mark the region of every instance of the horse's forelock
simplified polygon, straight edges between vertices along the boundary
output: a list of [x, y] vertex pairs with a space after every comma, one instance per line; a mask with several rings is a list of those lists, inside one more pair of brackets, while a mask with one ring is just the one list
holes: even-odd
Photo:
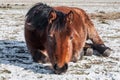
[[53, 21], [53, 23], [51, 25], [51, 29], [49, 30], [56, 32], [61, 32], [65, 31], [66, 27], [65, 22], [66, 24], [65, 18], [65, 14], [59, 11], [56, 11], [57, 17], [55, 21]]

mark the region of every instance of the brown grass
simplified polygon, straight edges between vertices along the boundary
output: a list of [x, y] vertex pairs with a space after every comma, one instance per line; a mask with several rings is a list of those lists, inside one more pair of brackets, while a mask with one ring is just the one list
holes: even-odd
[[102, 11], [101, 12], [95, 13], [91, 13], [90, 16], [92, 19], [96, 19], [96, 18], [103, 21], [104, 20], [111, 20], [120, 19], [120, 12], [112, 12], [106, 13]]

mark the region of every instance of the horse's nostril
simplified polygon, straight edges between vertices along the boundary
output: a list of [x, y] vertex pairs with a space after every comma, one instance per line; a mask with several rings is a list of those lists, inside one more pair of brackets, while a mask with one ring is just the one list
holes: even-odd
[[60, 68], [56, 65], [58, 64], [56, 64], [53, 66], [54, 70], [58, 70]]
[[68, 68], [68, 64], [66, 63], [63, 68], [65, 70], [69, 69]]

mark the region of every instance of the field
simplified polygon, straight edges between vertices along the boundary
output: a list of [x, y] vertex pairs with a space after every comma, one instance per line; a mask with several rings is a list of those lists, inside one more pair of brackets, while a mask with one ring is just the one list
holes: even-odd
[[9, 1], [5, 4], [1, 4], [0, 13], [0, 80], [120, 80], [120, 1], [118, 0], [107, 0], [104, 2], [103, 0], [99, 1], [91, 0], [87, 2], [77, 0], [73, 1], [66, 0], [65, 4], [61, 1], [55, 2], [53, 4], [52, 0], [46, 3], [53, 6], [56, 5], [60, 5], [75, 6], [83, 9], [88, 13], [96, 28], [99, 34], [107, 46], [108, 46], [113, 50], [110, 56], [111, 57], [104, 57], [96, 55], [90, 56], [84, 56], [82, 60], [80, 60], [76, 63], [70, 62], [68, 71], [66, 73], [59, 75], [54, 74], [52, 71], [51, 65], [48, 63], [44, 64], [40, 63], [36, 63], [32, 60], [31, 56], [27, 50], [27, 49], [24, 38], [24, 25], [25, 15], [26, 13], [29, 9], [32, 4], [26, 4], [27, 2], [26, 0], [25, 5], [23, 2], [19, 3], [9, 4], [8, 6]]

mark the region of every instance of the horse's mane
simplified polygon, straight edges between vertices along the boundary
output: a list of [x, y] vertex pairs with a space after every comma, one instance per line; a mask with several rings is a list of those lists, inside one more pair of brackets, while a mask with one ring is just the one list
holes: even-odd
[[38, 3], [36, 4], [30, 9], [26, 15], [26, 20], [27, 22], [33, 24], [31, 25], [37, 29], [39, 28], [40, 29], [45, 29], [47, 27], [48, 23], [49, 15], [51, 11], [55, 11], [57, 15], [57, 19], [55, 20], [53, 24], [51, 24], [52, 27], [51, 28], [55, 30], [59, 31], [65, 27], [65, 19], [64, 21], [65, 14], [60, 11], [57, 11], [51, 7], [45, 4], [41, 3]]
[[26, 15], [27, 18], [26, 19], [27, 22], [32, 24], [33, 27], [42, 29], [46, 27], [48, 24], [48, 18], [49, 14], [51, 11], [52, 9], [53, 11], [53, 8], [49, 6], [45, 5], [47, 4], [40, 3], [35, 4], [31, 9], [30, 9]]

